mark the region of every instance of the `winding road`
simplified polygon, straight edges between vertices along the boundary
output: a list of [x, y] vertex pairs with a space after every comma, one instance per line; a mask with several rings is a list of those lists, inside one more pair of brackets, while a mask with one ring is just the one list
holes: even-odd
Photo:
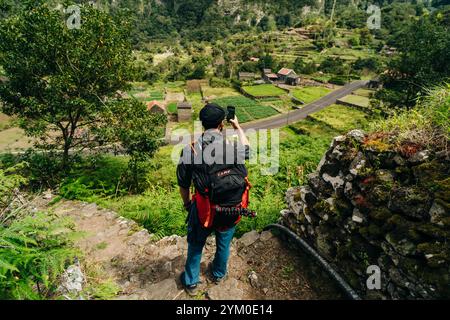
[[[311, 114], [319, 111], [333, 104], [338, 100], [350, 94], [356, 90], [364, 87], [368, 85], [369, 81], [365, 80], [359, 80], [350, 83], [311, 103], [305, 105], [300, 109], [281, 114], [261, 120], [240, 124], [244, 130], [249, 129], [259, 130], [260, 129], [271, 129], [280, 128], [294, 123], [304, 119]], [[172, 140], [171, 133], [169, 133], [165, 138], [167, 143], [173, 145], [179, 144], [182, 141], [190, 141], [194, 138], [192, 136], [188, 139], [184, 139], [181, 137], [177, 137]]]
[[279, 128], [299, 121], [306, 118], [310, 114], [317, 112], [333, 104], [338, 100], [350, 94], [354, 91], [363, 87], [367, 86], [369, 81], [364, 80], [360, 80], [348, 84], [313, 102], [305, 105], [300, 109], [284, 114], [282, 114], [259, 121], [251, 122], [242, 124], [243, 129], [270, 129]]

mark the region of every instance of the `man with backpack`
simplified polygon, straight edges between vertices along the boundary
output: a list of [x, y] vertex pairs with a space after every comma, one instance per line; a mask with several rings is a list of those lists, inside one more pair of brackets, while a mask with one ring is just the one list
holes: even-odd
[[[247, 178], [247, 170], [245, 166], [245, 160], [249, 159], [249, 142], [236, 117], [227, 119], [236, 131], [238, 136], [238, 142], [230, 142], [223, 136], [223, 131], [227, 114], [220, 106], [213, 104], [208, 104], [200, 111], [200, 119], [205, 130], [202, 136], [191, 145], [184, 148], [177, 169], [177, 176], [181, 197], [188, 213], [188, 254], [184, 271], [181, 275], [181, 281], [187, 293], [192, 296], [196, 296], [200, 279], [200, 266], [203, 248], [209, 235], [214, 231], [216, 238], [216, 250], [215, 257], [209, 268], [209, 275], [214, 283], [218, 284], [226, 277], [231, 242], [237, 225], [240, 220], [242, 212], [247, 210], [250, 185]], [[195, 192], [192, 196], [190, 189], [193, 182]]]

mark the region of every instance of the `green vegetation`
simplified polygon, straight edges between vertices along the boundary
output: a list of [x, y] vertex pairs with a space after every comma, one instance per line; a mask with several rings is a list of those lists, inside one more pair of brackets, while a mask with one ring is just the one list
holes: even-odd
[[178, 110], [177, 107], [177, 103], [170, 103], [169, 105], [168, 103], [167, 109], [169, 113], [171, 113], [176, 114]]
[[49, 214], [41, 213], [30, 214], [15, 203], [16, 197], [16, 190], [28, 181], [17, 172], [27, 165], [23, 163], [6, 169], [0, 166], [0, 299], [39, 299], [48, 298], [55, 293], [58, 278], [64, 270], [67, 263], [71, 261], [77, 253], [72, 247], [72, 241], [75, 235], [71, 229], [72, 223], [68, 220], [59, 218]]
[[[38, 3], [26, 5], [30, 6], [15, 17], [3, 19], [0, 24], [0, 63], [10, 81], [0, 83], [0, 95], [3, 103], [2, 110], [5, 114], [17, 116], [26, 134], [33, 137], [41, 137], [45, 139], [35, 140], [37, 146], [49, 150], [62, 149], [62, 166], [65, 171], [70, 166], [69, 151], [75, 147], [92, 147], [120, 141], [131, 155], [130, 169], [136, 170], [137, 163], [146, 154], [151, 154], [157, 146], [156, 141], [159, 137], [163, 119], [148, 113], [145, 106], [135, 100], [115, 100], [116, 91], [126, 89], [128, 71], [131, 67], [131, 46], [129, 42], [129, 24], [118, 16], [114, 18], [89, 6], [82, 6], [83, 27], [75, 32], [68, 28], [56, 10], [52, 10], [44, 4]], [[80, 128], [96, 133], [89, 135], [83, 135]], [[48, 52], [53, 52], [54, 56], [49, 59]], [[54, 134], [50, 139], [49, 133]]]
[[262, 84], [264, 85], [248, 86], [244, 86], [243, 89], [245, 92], [255, 97], [266, 97], [268, 96], [273, 97], [277, 97], [287, 93], [285, 91], [271, 84]]
[[401, 31], [397, 36], [395, 41], [400, 53], [390, 60], [388, 67], [391, 71], [389, 73], [383, 74], [381, 78], [384, 84], [384, 88], [374, 96], [383, 102], [385, 111], [388, 113], [395, 108], [411, 108], [415, 106], [417, 97], [427, 93], [427, 88], [440, 84], [444, 81], [448, 80], [450, 73], [450, 25], [442, 13], [437, 12], [433, 15], [425, 15]]
[[297, 89], [293, 89], [292, 92], [293, 96], [306, 104], [310, 103], [330, 93], [332, 90], [325, 87], [303, 87], [305, 88]]
[[373, 90], [365, 89], [359, 89], [355, 91], [354, 90], [353, 94], [359, 96], [361, 96], [369, 98], [374, 94], [374, 92]]
[[433, 150], [445, 149], [448, 148], [448, 142], [450, 139], [450, 85], [446, 84], [441, 87], [434, 88], [427, 91], [427, 95], [419, 101], [418, 105], [414, 110], [399, 112], [389, 118], [372, 123], [370, 127], [372, 132], [383, 132], [385, 138], [391, 137], [389, 143], [399, 146], [403, 143], [413, 142]]
[[269, 106], [262, 105], [255, 101], [251, 99], [241, 96], [237, 96], [235, 97], [227, 97], [216, 99], [215, 98], [214, 102], [225, 108], [228, 106], [236, 106], [236, 114], [241, 123], [264, 118], [272, 116], [278, 114], [276, 110]]
[[338, 100], [341, 102], [346, 103], [353, 105], [363, 108], [368, 108], [370, 103], [370, 102], [369, 98], [363, 96], [355, 95], [349, 95], [345, 97]]
[[341, 105], [333, 105], [309, 116], [314, 120], [319, 121], [329, 126], [339, 132], [343, 133], [356, 128], [360, 128], [364, 129], [368, 123], [368, 116], [363, 112], [350, 107], [348, 107]]

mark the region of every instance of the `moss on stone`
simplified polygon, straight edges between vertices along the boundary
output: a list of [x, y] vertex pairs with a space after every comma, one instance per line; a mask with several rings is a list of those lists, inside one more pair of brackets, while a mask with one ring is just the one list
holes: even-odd
[[372, 209], [369, 213], [370, 217], [376, 220], [381, 221], [385, 221], [389, 219], [392, 215], [391, 211], [389, 210], [385, 207], [379, 207]]

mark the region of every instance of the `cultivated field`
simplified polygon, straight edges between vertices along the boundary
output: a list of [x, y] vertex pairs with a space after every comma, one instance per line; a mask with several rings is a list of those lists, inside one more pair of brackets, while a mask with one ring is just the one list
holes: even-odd
[[339, 102], [346, 104], [357, 106], [362, 108], [366, 108], [369, 107], [370, 102], [369, 98], [363, 96], [353, 95], [349, 95], [341, 99], [339, 99]]
[[324, 109], [311, 115], [310, 114], [310, 118], [321, 122], [342, 133], [344, 133], [352, 129], [359, 128], [363, 128], [367, 125], [368, 121], [368, 115], [362, 111], [349, 107], [341, 105], [332, 105]]
[[244, 86], [243, 89], [245, 92], [255, 97], [265, 97], [280, 96], [287, 93], [285, 91], [271, 84], [264, 84], [262, 85], [248, 86]]
[[219, 104], [221, 107], [225, 108], [228, 106], [236, 106], [236, 114], [240, 122], [242, 123], [269, 117], [278, 114], [276, 110], [269, 106], [262, 105], [255, 101], [251, 99], [241, 96], [234, 97], [226, 97], [217, 99], [212, 102]]

